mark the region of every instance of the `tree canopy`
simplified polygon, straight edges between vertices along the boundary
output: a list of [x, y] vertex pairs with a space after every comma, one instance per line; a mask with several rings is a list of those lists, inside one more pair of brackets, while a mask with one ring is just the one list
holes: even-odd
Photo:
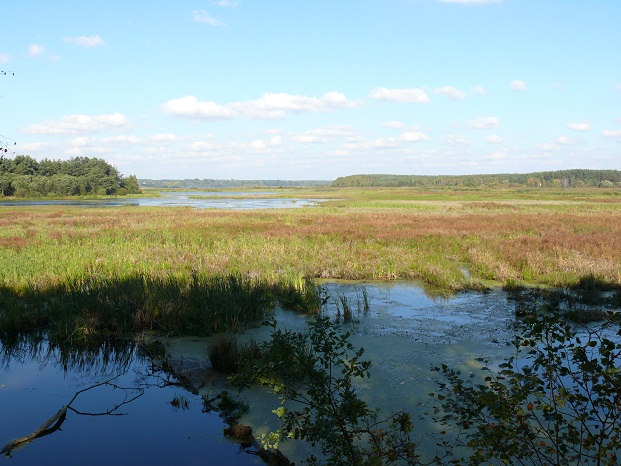
[[417, 175], [361, 174], [337, 178], [333, 183], [333, 187], [399, 187], [412, 186], [421, 187], [444, 186], [457, 186], [474, 187], [500, 185], [513, 185], [535, 187], [561, 187], [565, 188], [574, 187], [621, 187], [621, 170], [603, 170], [571, 169], [565, 170], [540, 172], [520, 174], [492, 174], [470, 175], [443, 175], [431, 176]]
[[102, 195], [113, 195], [136, 194], [140, 193], [140, 187], [137, 178], [133, 175], [124, 178], [117, 169], [102, 159], [85, 157], [75, 157], [65, 161], [45, 159], [38, 161], [31, 156], [23, 155], [18, 155], [13, 158], [0, 157], [0, 196], [32, 197], [47, 196]]

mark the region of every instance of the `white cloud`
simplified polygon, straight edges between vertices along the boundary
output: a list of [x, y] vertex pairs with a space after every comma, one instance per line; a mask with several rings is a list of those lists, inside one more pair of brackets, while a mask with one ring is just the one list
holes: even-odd
[[616, 85], [616, 90], [621, 91], [621, 83], [619, 84]]
[[10, 62], [11, 60], [11, 55], [10, 55], [7, 53], [0, 53], [0, 64], [5, 64]]
[[495, 128], [499, 126], [499, 121], [497, 117], [479, 117], [469, 122], [469, 127], [476, 129], [488, 129]]
[[220, 105], [213, 102], [201, 102], [194, 96], [188, 96], [166, 102], [163, 106], [164, 111], [169, 115], [189, 118], [212, 119], [223, 119], [237, 117], [260, 119], [283, 119], [289, 111], [295, 113], [325, 111], [338, 108], [347, 108], [359, 105], [347, 99], [344, 94], [336, 92], [329, 92], [320, 97], [312, 97], [282, 93], [267, 93], [262, 95], [259, 99], [241, 102], [235, 102], [224, 105]]
[[621, 130], [603, 130], [601, 134], [605, 137], [613, 138], [617, 140], [619, 142], [621, 142]]
[[184, 97], [170, 100], [163, 105], [163, 108], [166, 113], [173, 116], [180, 116], [189, 118], [212, 119], [221, 119], [232, 118], [234, 114], [233, 110], [217, 104], [213, 102], [201, 102], [194, 96], [186, 96]]
[[126, 115], [119, 113], [113, 114], [91, 115], [71, 115], [63, 117], [58, 120], [51, 120], [38, 124], [34, 124], [20, 130], [22, 133], [37, 134], [72, 134], [89, 133], [111, 131], [125, 131], [133, 128], [133, 126]]
[[507, 152], [497, 151], [499, 152], [494, 152], [489, 155], [489, 157], [496, 160], [501, 159], [503, 159], [507, 157]]
[[405, 127], [405, 125], [403, 122], [399, 121], [391, 121], [389, 122], [383, 123], [381, 126], [386, 128], [401, 129]]
[[464, 99], [467, 95], [465, 93], [453, 87], [449, 86], [444, 86], [435, 89], [433, 93], [447, 97], [451, 99], [458, 100]]
[[336, 139], [344, 138], [349, 139], [353, 138], [356, 132], [354, 127], [347, 125], [336, 125], [332, 126], [328, 126], [324, 128], [320, 128], [306, 131], [291, 139], [297, 142], [308, 143], [328, 143]]
[[241, 2], [238, 0], [220, 0], [215, 3], [217, 6], [224, 7], [237, 7]]
[[408, 132], [404, 132], [401, 136], [402, 140], [410, 142], [429, 141], [429, 137], [425, 134], [423, 132], [417, 131], [406, 131]]
[[177, 136], [171, 133], [161, 133], [159, 134], [155, 134], [148, 137], [149, 140], [157, 142], [173, 142], [177, 140]]
[[510, 87], [514, 90], [519, 91], [525, 91], [526, 89], [526, 83], [523, 81], [519, 80], [515, 80], [510, 83]]
[[430, 99], [423, 89], [417, 88], [394, 89], [390, 89], [383, 87], [377, 88], [371, 91], [370, 96], [373, 99], [407, 103], [426, 103], [430, 102]]
[[38, 57], [44, 54], [45, 50], [43, 46], [35, 44], [31, 44], [28, 48], [28, 55], [31, 57]]
[[217, 19], [212, 17], [206, 10], [194, 10], [193, 13], [193, 20], [197, 22], [203, 23], [208, 25], [222, 27], [220, 26], [225, 26], [227, 24]]
[[498, 144], [504, 142], [504, 139], [501, 137], [497, 135], [491, 135], [485, 138], [486, 142], [493, 144]]
[[467, 145], [471, 143], [469, 139], [462, 135], [450, 134], [449, 134], [445, 136], [445, 141], [447, 144], [454, 145]]
[[63, 38], [64, 43], [65, 42], [73, 43], [81, 47], [92, 48], [105, 45], [103, 40], [98, 34], [93, 36], [66, 37]]
[[20, 144], [17, 146], [20, 153], [28, 153], [44, 151], [48, 151], [56, 149], [56, 145], [52, 143], [46, 142], [35, 142], [29, 143]]
[[471, 91], [472, 93], [482, 95], [486, 93], [486, 92], [483, 86], [479, 85], [471, 87]]
[[391, 149], [399, 147], [400, 143], [399, 139], [390, 137], [392, 138], [376, 138], [368, 141], [360, 142], [356, 142], [343, 144], [342, 148], [353, 150], [362, 150], [385, 149]]
[[566, 145], [573, 145], [577, 143], [578, 142], [576, 139], [563, 136], [556, 138], [555, 141], [557, 144]]
[[572, 122], [567, 125], [567, 129], [568, 128], [575, 131], [586, 131], [590, 129], [590, 124], [587, 122]]
[[537, 148], [544, 151], [558, 151], [562, 148], [557, 144], [551, 143], [541, 143], [536, 145]]

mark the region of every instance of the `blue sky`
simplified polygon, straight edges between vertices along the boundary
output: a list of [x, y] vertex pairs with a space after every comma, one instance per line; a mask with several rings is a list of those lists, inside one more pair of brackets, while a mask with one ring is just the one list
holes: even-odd
[[105, 158], [124, 174], [147, 178], [326, 179], [361, 173], [419, 174], [509, 173], [576, 168], [621, 169], [621, 2], [617, 0], [298, 0], [125, 1], [3, 0], [1, 8], [4, 26], [0, 29], [0, 70], [11, 72], [0, 77], [0, 135], [17, 143], [15, 152], [39, 158], [66, 159], [77, 156]]

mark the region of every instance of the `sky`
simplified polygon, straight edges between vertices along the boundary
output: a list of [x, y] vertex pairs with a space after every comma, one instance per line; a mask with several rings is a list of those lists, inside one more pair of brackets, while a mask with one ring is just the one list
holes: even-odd
[[154, 179], [251, 179], [328, 180], [355, 174], [457, 175], [462, 174], [517, 173], [578, 168], [621, 170], [621, 0], [177, 0], [173, 2], [137, 0], [0, 0], [0, 71], [0, 140], [13, 145], [14, 153], [56, 160], [82, 156], [102, 158], [117, 167], [122, 174]]

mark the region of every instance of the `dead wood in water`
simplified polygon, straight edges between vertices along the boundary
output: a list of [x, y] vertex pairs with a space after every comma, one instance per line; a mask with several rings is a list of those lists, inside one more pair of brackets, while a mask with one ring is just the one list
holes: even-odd
[[[120, 407], [133, 401], [144, 394], [144, 389], [140, 388], [134, 388], [122, 387], [112, 382], [123, 374], [119, 374], [110, 379], [93, 385], [76, 392], [68, 404], [64, 406], [53, 416], [29, 435], [15, 439], [6, 444], [0, 451], [0, 454], [10, 457], [13, 450], [26, 444], [36, 439], [50, 434], [58, 430], [66, 419], [67, 411], [70, 410], [79, 415], [95, 416], [112, 415], [118, 416], [125, 414], [116, 412]], [[114, 389], [117, 388], [125, 392], [125, 400], [122, 402], [105, 411], [93, 413], [87, 412], [82, 412], [72, 407], [72, 403], [76, 400], [79, 395], [85, 392], [104, 385], [110, 386]], [[139, 393], [129, 398], [128, 393], [133, 390]]]

